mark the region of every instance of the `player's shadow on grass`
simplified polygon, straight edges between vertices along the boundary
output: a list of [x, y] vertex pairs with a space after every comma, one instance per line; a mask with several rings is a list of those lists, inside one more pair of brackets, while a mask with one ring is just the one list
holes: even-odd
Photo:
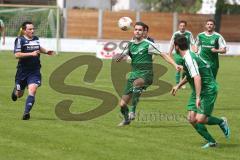
[[225, 144], [220, 143], [218, 147], [221, 148], [240, 148], [240, 144], [235, 144], [223, 143]]
[[30, 119], [33, 120], [37, 120], [50, 121], [57, 121], [58, 119], [59, 118], [55, 118], [41, 117], [34, 117]]

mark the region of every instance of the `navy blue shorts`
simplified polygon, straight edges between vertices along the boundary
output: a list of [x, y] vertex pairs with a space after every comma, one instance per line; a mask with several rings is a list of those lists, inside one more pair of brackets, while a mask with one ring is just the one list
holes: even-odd
[[35, 84], [39, 86], [37, 87], [41, 86], [41, 75], [40, 70], [31, 71], [27, 71], [17, 70], [16, 77], [15, 75], [15, 80], [16, 88], [18, 91], [23, 90], [30, 84]]

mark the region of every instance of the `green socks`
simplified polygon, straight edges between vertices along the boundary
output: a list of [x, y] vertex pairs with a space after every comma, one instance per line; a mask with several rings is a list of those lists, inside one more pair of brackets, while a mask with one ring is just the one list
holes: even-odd
[[122, 114], [123, 115], [125, 120], [128, 120], [128, 116], [129, 110], [127, 106], [124, 106], [123, 108], [122, 106], [120, 110]]
[[211, 116], [210, 117], [209, 115], [207, 124], [210, 125], [219, 125], [224, 121], [222, 119]]
[[141, 95], [142, 91], [142, 87], [133, 87], [132, 98], [132, 106], [130, 108], [130, 112], [134, 112], [135, 114], [136, 110], [136, 108], [138, 101], [139, 103], [139, 98]]
[[[215, 143], [216, 142], [215, 140], [210, 134], [205, 126], [205, 124], [197, 123], [194, 127], [200, 135], [204, 138], [209, 142]], [[210, 125], [219, 125], [220, 127], [220, 123], [221, 125], [223, 121], [222, 119], [211, 116], [210, 117], [209, 115], [207, 124]]]
[[203, 124], [198, 123], [194, 126], [198, 133], [209, 142], [215, 143], [216, 141], [215, 140], [210, 134], [204, 124]]

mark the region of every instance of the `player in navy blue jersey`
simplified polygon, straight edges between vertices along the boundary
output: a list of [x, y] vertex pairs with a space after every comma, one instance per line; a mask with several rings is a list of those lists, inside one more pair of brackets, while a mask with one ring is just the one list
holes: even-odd
[[18, 60], [17, 70], [15, 78], [15, 86], [12, 93], [11, 97], [13, 101], [15, 101], [19, 98], [23, 96], [25, 88], [27, 87], [28, 89], [28, 96], [26, 100], [25, 109], [22, 119], [26, 120], [30, 119], [30, 112], [35, 101], [35, 97], [37, 89], [41, 84], [41, 75], [40, 70], [41, 66], [40, 61], [40, 55], [41, 53], [51, 55], [55, 54], [54, 53], [53, 51], [49, 51], [40, 46], [39, 38], [36, 36], [34, 36], [34, 26], [32, 22], [24, 22], [21, 27], [21, 32], [22, 34], [18, 37], [16, 38], [14, 46], [14, 52], [15, 56]]

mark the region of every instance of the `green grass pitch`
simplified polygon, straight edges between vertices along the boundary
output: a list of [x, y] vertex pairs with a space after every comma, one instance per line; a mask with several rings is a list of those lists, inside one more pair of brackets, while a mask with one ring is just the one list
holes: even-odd
[[[21, 118], [25, 102], [26, 94], [16, 102], [10, 101], [10, 95], [13, 87], [17, 61], [11, 52], [1, 52], [0, 57], [0, 160], [91, 160], [121, 160], [125, 159], [142, 160], [200, 160], [238, 160], [240, 155], [240, 140], [239, 136], [240, 120], [240, 96], [239, 92], [240, 84], [240, 69], [239, 65], [240, 57], [220, 57], [220, 69], [218, 74], [219, 92], [213, 115], [218, 116], [227, 116], [231, 129], [231, 137], [230, 141], [226, 141], [220, 129], [216, 126], [208, 126], [208, 130], [215, 137], [219, 144], [218, 148], [212, 148], [204, 150], [199, 147], [204, 144], [203, 140], [185, 120], [186, 110], [186, 106], [190, 90], [189, 86], [184, 90], [179, 91], [177, 97], [173, 97], [167, 93], [161, 96], [146, 98], [141, 99], [137, 109], [141, 113], [137, 119], [129, 126], [121, 128], [115, 127], [121, 120], [119, 116], [119, 108], [117, 107], [112, 111], [98, 118], [87, 121], [65, 121], [58, 119], [55, 113], [55, 105], [64, 99], [71, 99], [74, 101], [70, 109], [73, 113], [89, 111], [101, 103], [101, 101], [93, 98], [81, 96], [62, 94], [52, 89], [49, 85], [49, 78], [52, 72], [59, 66], [71, 58], [81, 55], [75, 53], [61, 54], [57, 56], [51, 57], [43, 55], [41, 58], [43, 80], [42, 85], [39, 89], [36, 98], [36, 102], [31, 113], [31, 120], [22, 122]], [[86, 66], [74, 70], [66, 79], [66, 83], [78, 86], [84, 86], [90, 88], [95, 88], [117, 95], [111, 82], [110, 73], [110, 60], [104, 60], [102, 69], [95, 83], [90, 84], [83, 82], [83, 76], [86, 70]], [[155, 61], [168, 67], [169, 71], [160, 78], [174, 85], [174, 69], [168, 64], [158, 57]], [[161, 117], [156, 119], [147, 117], [151, 114], [155, 114]]]

